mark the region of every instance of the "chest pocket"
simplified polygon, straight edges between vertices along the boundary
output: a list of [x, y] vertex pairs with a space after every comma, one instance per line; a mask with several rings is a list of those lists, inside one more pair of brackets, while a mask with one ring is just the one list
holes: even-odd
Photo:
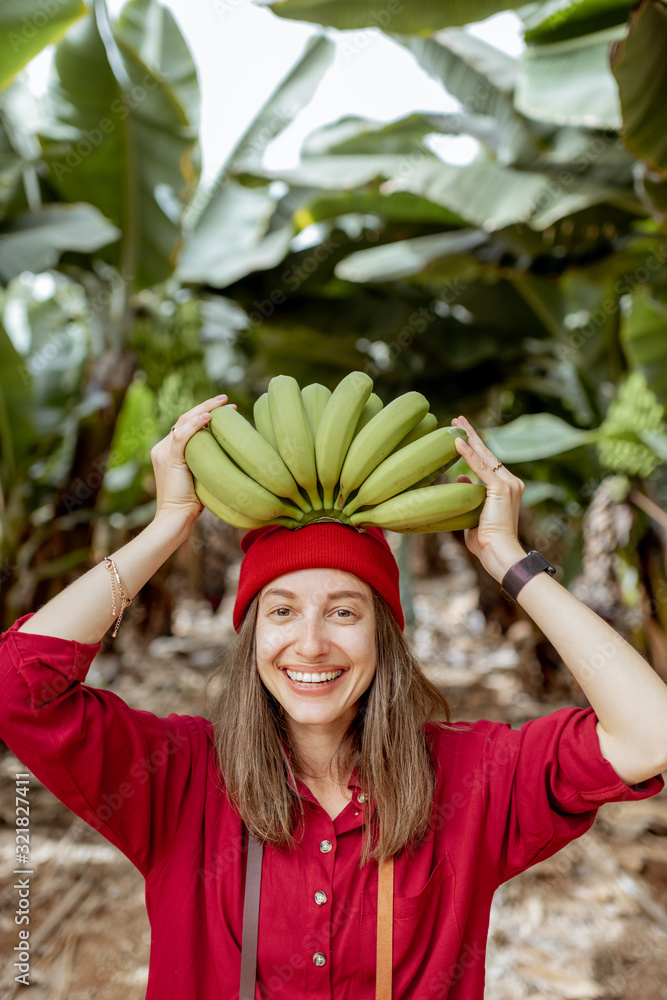
[[455, 873], [449, 854], [445, 854], [432, 871], [424, 887], [417, 895], [406, 897], [394, 897], [394, 920], [418, 920], [425, 916], [431, 916], [435, 922], [442, 913], [447, 913], [449, 920], [455, 920], [454, 907], [454, 895]]

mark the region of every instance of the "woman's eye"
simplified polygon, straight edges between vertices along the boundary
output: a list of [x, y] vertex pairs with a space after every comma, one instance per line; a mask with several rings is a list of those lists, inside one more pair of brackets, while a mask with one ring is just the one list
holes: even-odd
[[335, 613], [337, 615], [342, 615], [348, 617], [352, 615], [352, 612], [348, 609], [337, 609]]
[[280, 617], [284, 617], [286, 616], [280, 613], [285, 611], [288, 615], [289, 613], [289, 609], [284, 607], [280, 608], [275, 609], [275, 613]]

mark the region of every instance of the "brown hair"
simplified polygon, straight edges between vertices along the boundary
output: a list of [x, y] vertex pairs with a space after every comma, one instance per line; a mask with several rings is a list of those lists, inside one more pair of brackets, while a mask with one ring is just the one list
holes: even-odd
[[[450, 707], [444, 695], [424, 676], [420, 665], [385, 601], [373, 590], [376, 621], [377, 668], [372, 681], [360, 700], [358, 713], [344, 734], [333, 761], [343, 774], [357, 767], [359, 783], [374, 801], [375, 811], [367, 827], [359, 866], [373, 859], [379, 862], [395, 854], [426, 833], [431, 815], [436, 775], [422, 723], [440, 713], [450, 722]], [[225, 669], [224, 687], [211, 709], [217, 755], [226, 792], [248, 829], [259, 841], [289, 848], [295, 844], [293, 833], [303, 807], [294, 777], [303, 769], [291, 742], [281, 706], [261, 682], [255, 659], [255, 631], [259, 595], [255, 596], [248, 609]]]

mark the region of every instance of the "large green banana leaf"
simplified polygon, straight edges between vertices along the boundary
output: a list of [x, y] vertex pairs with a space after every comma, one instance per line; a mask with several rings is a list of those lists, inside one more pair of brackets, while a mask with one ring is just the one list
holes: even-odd
[[0, 89], [6, 87], [16, 74], [23, 67], [46, 46], [59, 40], [71, 24], [86, 13], [86, 6], [83, 0], [1, 0], [0, 5]]
[[423, 236], [389, 243], [356, 252], [340, 261], [335, 268], [335, 275], [344, 280], [356, 282], [381, 282], [392, 281], [419, 273], [435, 261], [447, 256], [467, 253], [488, 241], [488, 234], [478, 229], [466, 229], [456, 231]]
[[512, 96], [517, 70], [517, 61], [508, 55], [462, 29], [450, 28], [431, 38], [405, 37], [397, 36], [396, 40], [408, 48], [425, 71], [432, 77], [442, 83], [446, 91], [461, 102], [466, 113], [506, 118], [512, 110]]
[[546, 127], [527, 122], [514, 105], [514, 91], [519, 62], [462, 29], [450, 28], [431, 38], [395, 36], [395, 40], [407, 47], [428, 74], [442, 83], [446, 91], [461, 102], [462, 112], [440, 117], [428, 116], [436, 132], [473, 135], [494, 150], [497, 159], [505, 165], [519, 164], [529, 169], [537, 157], [537, 142], [541, 144]]
[[469, 165], [459, 166], [443, 163], [433, 157], [424, 157], [413, 169], [394, 179], [394, 189], [409, 191], [445, 207], [469, 222], [490, 232], [515, 224], [527, 223], [538, 229], [545, 229], [561, 218], [592, 204], [604, 201], [615, 192], [585, 184], [580, 178], [573, 178], [568, 190], [553, 182], [549, 177], [541, 173], [514, 170], [502, 167], [492, 160], [480, 157]]
[[667, 173], [667, 131], [665, 119], [665, 95], [667, 91], [667, 5], [659, 0], [643, 0], [634, 11], [630, 20], [630, 28], [627, 38], [617, 44], [612, 51], [612, 68], [618, 84], [623, 115], [623, 139], [628, 149], [636, 155], [646, 160], [656, 170]]
[[[122, 231], [122, 243], [111, 247], [102, 255], [121, 270], [129, 287], [146, 287], [166, 279], [171, 273], [180, 238], [179, 208], [197, 174], [192, 158], [196, 135], [168, 80], [156, 76], [116, 30], [114, 40], [115, 52], [131, 85], [129, 94], [114, 73], [93, 15], [76, 23], [57, 47], [48, 98], [51, 125], [43, 136], [44, 152], [53, 185], [66, 201], [89, 201]], [[155, 5], [146, 3], [133, 8], [134, 18], [144, 17], [147, 24]], [[163, 49], [172, 35], [164, 37], [161, 59], [168, 61]], [[176, 56], [182, 52], [181, 45], [176, 45]]]
[[[316, 189], [337, 191], [357, 189], [380, 177], [388, 178], [409, 172], [411, 165], [403, 155], [374, 155], [331, 155], [305, 157], [296, 167], [267, 171], [256, 168], [255, 174], [266, 179], [279, 179], [289, 184]], [[433, 159], [432, 155], [421, 152], [415, 157], [418, 163], [425, 155], [429, 159]]]
[[5, 228], [0, 243], [0, 278], [7, 282], [24, 271], [39, 273], [55, 266], [63, 252], [70, 250], [90, 253], [117, 241], [121, 235], [120, 230], [106, 219], [93, 205], [85, 204], [51, 204], [38, 211], [14, 217]]
[[[300, 109], [309, 102], [320, 80], [333, 58], [334, 46], [328, 39], [312, 37], [307, 43], [302, 56], [264, 105], [229, 155], [210, 193], [194, 199], [177, 270], [180, 280], [223, 288], [249, 273], [275, 266], [286, 254], [291, 239], [296, 231], [291, 212], [284, 218], [269, 190], [268, 180], [260, 186], [242, 186], [233, 176], [252, 170], [259, 175], [262, 157], [270, 141], [289, 125]], [[305, 191], [296, 201], [305, 201]], [[290, 209], [296, 207], [290, 199]]]
[[333, 192], [329, 195], [317, 194], [295, 213], [294, 222], [298, 231], [313, 223], [337, 217], [355, 216], [360, 230], [365, 223], [364, 218], [370, 215], [379, 217], [387, 223], [400, 222], [458, 226], [465, 224], [461, 218], [442, 207], [408, 192], [382, 194], [379, 182], [358, 190]]
[[223, 172], [236, 173], [250, 172], [261, 163], [263, 155], [270, 142], [290, 124], [301, 109], [309, 103], [322, 77], [331, 64], [335, 54], [335, 46], [329, 39], [317, 36], [309, 39], [299, 60], [265, 103], [230, 153], [223, 167]]
[[427, 34], [449, 26], [458, 26], [485, 19], [500, 11], [520, 8], [524, 3], [505, 0], [410, 0], [409, 4], [401, 0], [386, 0], [380, 4], [375, 0], [277, 0], [265, 4], [276, 14], [289, 19], [312, 22], [341, 29], [355, 29], [369, 27], [376, 27], [388, 32], [412, 34]]
[[633, 5], [632, 0], [550, 0], [550, 2], [532, 4], [521, 9], [520, 15], [525, 27], [524, 38], [527, 43], [537, 43], [554, 42], [595, 33], [625, 22]]
[[600, 129], [618, 129], [621, 124], [621, 111], [618, 90], [609, 62], [610, 45], [627, 33], [626, 25], [622, 24], [590, 35], [584, 35], [546, 44], [534, 44], [527, 47], [517, 77], [515, 100], [518, 110], [527, 116], [562, 125], [567, 124]]
[[547, 413], [526, 414], [507, 424], [497, 427], [488, 428], [482, 432], [484, 441], [498, 459], [504, 462], [528, 462], [555, 456], [573, 449], [596, 442], [598, 435], [598, 431], [586, 431], [573, 427], [557, 416]]
[[[632, 368], [642, 371], [649, 387], [663, 404], [667, 402], [667, 305], [651, 294], [648, 286], [638, 290], [630, 297], [629, 307], [621, 318], [621, 343], [625, 354]], [[656, 260], [647, 257], [646, 263], [652, 265]]]
[[352, 116], [344, 116], [332, 123], [328, 123], [318, 127], [305, 138], [300, 151], [302, 157], [329, 155], [393, 155], [414, 153], [415, 149], [424, 150], [423, 138], [435, 130], [442, 116], [430, 116], [414, 113], [389, 123]]
[[161, 80], [163, 86], [171, 86], [177, 101], [184, 110], [190, 125], [197, 126], [200, 120], [200, 93], [196, 66], [187, 44], [170, 10], [153, 0], [131, 0], [123, 9], [115, 27], [116, 36], [129, 49], [134, 52], [154, 75]]
[[215, 194], [193, 233], [188, 235], [178, 262], [177, 275], [182, 282], [203, 283], [216, 288], [225, 288], [249, 272], [266, 269], [279, 263], [287, 252], [293, 231], [284, 227], [267, 236], [276, 204], [266, 187], [250, 188], [230, 179]]

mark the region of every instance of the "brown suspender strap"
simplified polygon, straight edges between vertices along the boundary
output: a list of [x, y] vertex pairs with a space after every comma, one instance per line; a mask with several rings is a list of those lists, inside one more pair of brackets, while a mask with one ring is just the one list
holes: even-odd
[[393, 857], [380, 864], [378, 878], [377, 940], [376, 977], [376, 1000], [391, 1000], [392, 996], [393, 942], [393, 905], [394, 883], [394, 861]]
[[255, 996], [257, 951], [259, 912], [263, 849], [263, 845], [249, 834], [243, 916], [240, 986], [240, 1000], [254, 1000]]
[[[263, 850], [263, 845], [249, 834], [243, 916], [240, 987], [239, 1000], [254, 1000], [255, 994], [259, 911]], [[394, 859], [390, 858], [379, 867], [378, 878], [376, 985], [376, 1000], [392, 1000]]]

